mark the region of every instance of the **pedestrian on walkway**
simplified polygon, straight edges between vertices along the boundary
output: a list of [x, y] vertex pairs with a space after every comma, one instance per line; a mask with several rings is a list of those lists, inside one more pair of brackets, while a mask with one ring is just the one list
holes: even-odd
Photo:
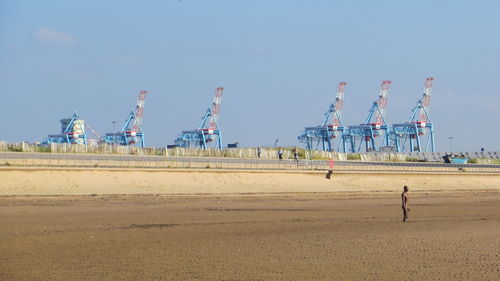
[[278, 153], [278, 157], [281, 161], [283, 158], [283, 153], [284, 153], [282, 148], [280, 147], [279, 146], [277, 153]]
[[297, 146], [295, 146], [293, 150], [294, 158], [297, 162], [298, 160], [299, 154], [299, 150]]

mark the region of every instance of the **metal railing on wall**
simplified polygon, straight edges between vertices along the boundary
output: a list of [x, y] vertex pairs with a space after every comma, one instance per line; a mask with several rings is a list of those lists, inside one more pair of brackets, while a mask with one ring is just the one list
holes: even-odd
[[323, 171], [330, 170], [332, 166], [334, 171], [357, 172], [441, 172], [462, 173], [466, 172], [473, 173], [500, 173], [500, 165], [486, 164], [456, 164], [413, 162], [373, 162], [351, 161], [334, 161], [333, 164], [330, 160], [286, 159], [281, 160], [273, 159], [245, 158], [211, 157], [165, 156], [135, 155], [78, 154], [72, 153], [48, 153], [26, 152], [0, 152], [0, 166], [5, 167], [73, 168], [110, 169], [108, 168], [135, 169], [200, 169], [239, 170], [266, 170], [309, 171]]

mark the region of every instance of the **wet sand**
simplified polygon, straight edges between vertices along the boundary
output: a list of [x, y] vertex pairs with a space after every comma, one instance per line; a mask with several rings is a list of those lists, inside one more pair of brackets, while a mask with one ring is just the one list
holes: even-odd
[[410, 191], [410, 222], [402, 223], [399, 192], [360, 192], [223, 195], [127, 195], [85, 196], [0, 196], [0, 280], [349, 280], [500, 280], [500, 190], [478, 191]]

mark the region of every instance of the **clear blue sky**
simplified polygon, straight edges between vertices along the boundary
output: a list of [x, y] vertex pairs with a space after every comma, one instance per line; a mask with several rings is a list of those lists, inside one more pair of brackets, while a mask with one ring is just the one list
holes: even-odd
[[277, 137], [282, 145], [293, 145], [304, 126], [319, 125], [328, 105], [334, 98], [338, 81], [348, 81], [345, 99], [344, 122], [358, 125], [364, 120], [379, 91], [380, 82], [385, 79], [393, 81], [388, 100], [387, 118], [390, 123], [405, 122], [421, 93], [426, 76], [435, 77], [430, 111], [436, 128], [437, 149], [441, 151], [449, 149], [449, 135], [454, 137], [454, 150], [500, 150], [500, 132], [497, 128], [500, 105], [500, 1], [437, 1], [335, 1], [185, 0], [139, 1], [42, 1], [3, 0], [0, 5], [0, 139], [11, 141], [40, 141], [49, 134], [60, 133], [59, 119], [70, 116], [75, 109], [99, 133], [112, 132], [112, 121], [122, 122], [133, 108], [140, 89], [149, 90], [143, 118], [147, 145], [160, 147], [172, 143], [181, 130], [195, 128], [209, 105], [216, 86], [225, 87], [220, 120], [225, 142], [240, 142], [241, 146], [272, 145]]

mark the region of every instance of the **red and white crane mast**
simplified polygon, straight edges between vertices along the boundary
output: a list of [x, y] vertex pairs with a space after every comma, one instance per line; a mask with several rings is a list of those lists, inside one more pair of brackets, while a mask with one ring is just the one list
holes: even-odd
[[133, 120], [133, 126], [131, 126], [131, 131], [136, 133], [140, 131], [142, 127], [142, 123], [144, 110], [145, 99], [146, 97], [147, 91], [143, 90], [139, 94], [136, 107], [134, 114], [135, 114], [135, 118]]
[[376, 111], [375, 126], [380, 127], [384, 122], [385, 115], [387, 106], [387, 101], [388, 93], [391, 82], [392, 81], [386, 80], [385, 79], [382, 83], [378, 101], [377, 100], [378, 110]]
[[427, 78], [426, 78], [423, 95], [421, 100], [422, 104], [422, 106], [419, 111], [419, 115], [420, 119], [419, 121], [425, 128], [425, 124], [429, 121], [427, 117], [429, 113], [430, 106], [430, 102], [432, 90], [432, 83], [434, 79], [433, 77], [429, 77]]
[[340, 82], [338, 88], [335, 101], [334, 108], [334, 113], [332, 117], [332, 129], [336, 131], [339, 126], [343, 125], [341, 122], [342, 116], [342, 112], [344, 100], [345, 87], [347, 83], [348, 82]]
[[224, 87], [218, 87], [215, 92], [211, 108], [211, 114], [209, 117], [209, 127], [208, 129], [212, 130], [216, 129], [219, 116], [219, 111], [220, 113], [222, 95]]

